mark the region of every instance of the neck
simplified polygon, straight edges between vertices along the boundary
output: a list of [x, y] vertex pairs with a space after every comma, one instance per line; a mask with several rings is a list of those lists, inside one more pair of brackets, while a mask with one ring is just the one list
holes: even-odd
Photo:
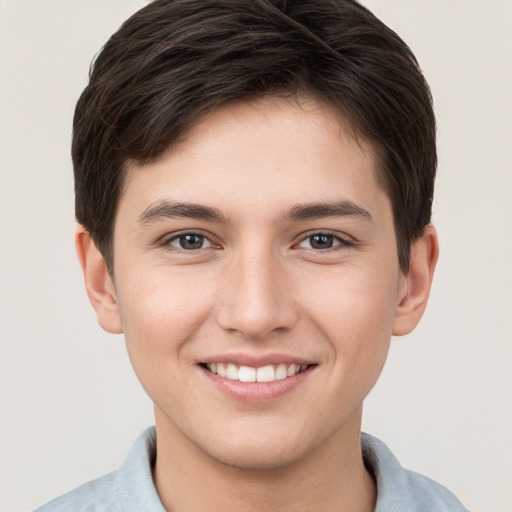
[[207, 510], [211, 512], [234, 510], [246, 512], [258, 512], [265, 510], [284, 512], [308, 512], [312, 510], [321, 510], [327, 512], [374, 512], [376, 500], [376, 487], [363, 462], [360, 443], [360, 415], [356, 425], [346, 425], [311, 453], [299, 460], [278, 468], [248, 469], [231, 466], [212, 458], [194, 445], [157, 412], [156, 416], [157, 438], [157, 456], [154, 472], [155, 485], [166, 512], [193, 512]]

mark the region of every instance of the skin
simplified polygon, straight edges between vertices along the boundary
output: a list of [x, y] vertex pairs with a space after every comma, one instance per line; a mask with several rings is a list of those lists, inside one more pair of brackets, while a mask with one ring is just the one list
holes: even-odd
[[[104, 261], [84, 228], [78, 227], [76, 241], [88, 293], [103, 328], [110, 332], [124, 332], [128, 351], [137, 376], [154, 403], [157, 434], [157, 459], [153, 477], [164, 506], [170, 511], [277, 510], [371, 511], [375, 508], [376, 488], [363, 463], [359, 439], [363, 400], [375, 383], [387, 356], [391, 335], [407, 334], [416, 326], [425, 308], [437, 256], [437, 237], [431, 226], [411, 248], [411, 267], [406, 275], [399, 268], [391, 203], [376, 179], [378, 168], [371, 146], [354, 139], [345, 123], [325, 106], [308, 98], [288, 99], [272, 97], [221, 108], [194, 126], [155, 163], [142, 168], [130, 163], [115, 222], [113, 277], [107, 272]], [[311, 364], [300, 382], [284, 394], [268, 399], [232, 397], [212, 383], [211, 375], [200, 363], [219, 356], [223, 358], [250, 357], [301, 358]], [[180, 202], [215, 209], [219, 218], [193, 218], [168, 207]], [[336, 214], [294, 215], [298, 207], [315, 203], [343, 205]], [[193, 249], [180, 235], [193, 235]]]

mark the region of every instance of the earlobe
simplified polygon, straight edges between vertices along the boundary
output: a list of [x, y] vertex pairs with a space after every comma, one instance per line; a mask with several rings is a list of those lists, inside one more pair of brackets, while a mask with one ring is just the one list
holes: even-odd
[[411, 247], [410, 263], [408, 272], [405, 277], [406, 283], [406, 289], [397, 307], [394, 321], [392, 334], [396, 336], [404, 335], [410, 333], [416, 326], [419, 322], [426, 308], [439, 251], [437, 234], [435, 228], [430, 225], [425, 230], [423, 236], [414, 242]]
[[75, 242], [77, 253], [83, 273], [86, 288], [89, 299], [93, 307], [96, 312], [98, 321], [102, 328], [108, 332], [118, 334], [123, 332], [114, 285], [110, 276], [104, 259], [99, 250], [98, 250], [89, 233], [83, 226], [78, 225], [75, 234]]

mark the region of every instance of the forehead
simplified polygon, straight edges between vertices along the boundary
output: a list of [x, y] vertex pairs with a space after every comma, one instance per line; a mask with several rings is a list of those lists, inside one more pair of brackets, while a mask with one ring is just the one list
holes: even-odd
[[141, 208], [157, 199], [169, 196], [183, 201], [207, 203], [220, 201], [224, 209], [236, 208], [239, 204], [261, 206], [281, 205], [321, 200], [328, 201], [356, 198], [361, 201], [372, 202], [371, 195], [381, 190], [377, 182], [377, 161], [375, 152], [370, 144], [356, 136], [352, 127], [341, 115], [325, 104], [311, 98], [310, 97], [267, 97], [256, 100], [229, 104], [206, 116], [190, 128], [154, 163], [142, 166], [132, 163], [128, 163], [126, 180], [121, 202], [129, 200], [133, 207]]

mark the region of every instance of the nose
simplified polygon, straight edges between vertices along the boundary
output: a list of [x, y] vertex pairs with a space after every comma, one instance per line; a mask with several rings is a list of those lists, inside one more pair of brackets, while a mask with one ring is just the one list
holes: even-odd
[[297, 310], [295, 306], [289, 278], [284, 263], [267, 251], [255, 251], [247, 250], [242, 254], [234, 256], [232, 263], [227, 268], [220, 299], [220, 306], [218, 312], [218, 322], [223, 329], [232, 332], [236, 332], [251, 340], [262, 340], [276, 333], [289, 331], [297, 321]]

